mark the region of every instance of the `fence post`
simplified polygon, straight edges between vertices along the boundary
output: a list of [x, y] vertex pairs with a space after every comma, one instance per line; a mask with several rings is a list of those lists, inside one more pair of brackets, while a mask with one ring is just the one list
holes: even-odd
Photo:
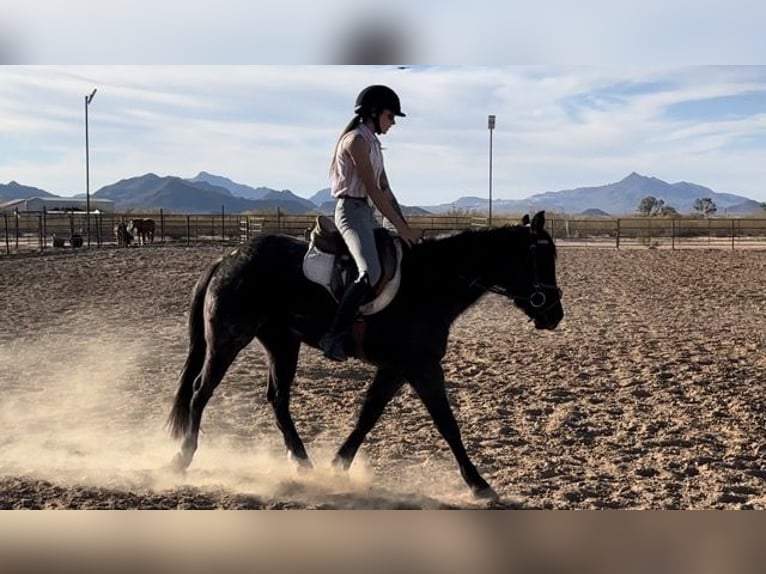
[[732, 250], [736, 249], [735, 248], [735, 220], [731, 218], [731, 242]]
[[15, 210], [15, 248], [17, 252], [19, 249], [19, 223], [20, 215], [18, 211], [19, 210]]
[[222, 203], [221, 212], [221, 230], [222, 242], [226, 242], [225, 235], [225, 213], [224, 209], [225, 209], [224, 205]]
[[163, 208], [160, 208], [160, 238], [160, 242], [164, 244], [164, 213]]
[[616, 221], [616, 248], [619, 249], [620, 245], [620, 221], [619, 217]]
[[186, 243], [188, 247], [190, 244], [191, 235], [190, 222], [190, 215], [186, 215], [186, 228], [187, 241]]
[[3, 215], [4, 218], [5, 236], [6, 251], [7, 255], [10, 255], [10, 246], [9, 241], [8, 224], [7, 215], [5, 212]]
[[651, 216], [648, 220], [648, 237], [647, 246], [651, 248], [652, 238], [652, 221]]
[[675, 218], [671, 219], [671, 246], [674, 251], [675, 247]]

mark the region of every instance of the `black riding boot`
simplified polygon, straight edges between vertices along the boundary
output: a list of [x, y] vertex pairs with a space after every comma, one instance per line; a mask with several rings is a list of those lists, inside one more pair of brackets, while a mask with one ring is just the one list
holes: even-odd
[[367, 278], [363, 277], [350, 285], [342, 297], [329, 330], [320, 340], [319, 345], [323, 351], [326, 358], [336, 361], [345, 361], [347, 357], [344, 346], [344, 342], [350, 330], [353, 321], [360, 305], [369, 294], [370, 288]]

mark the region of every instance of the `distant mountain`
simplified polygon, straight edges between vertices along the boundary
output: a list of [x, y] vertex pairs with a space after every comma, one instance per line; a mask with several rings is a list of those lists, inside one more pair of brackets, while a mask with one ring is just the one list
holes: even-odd
[[203, 171], [196, 176], [185, 181], [196, 184], [205, 183], [227, 189], [234, 196], [247, 199], [266, 201], [265, 205], [271, 205], [275, 208], [284, 204], [284, 211], [300, 209], [307, 212], [314, 210], [318, 206], [312, 200], [297, 196], [289, 190], [277, 190], [267, 187], [260, 187], [254, 188], [244, 184], [237, 183], [225, 177], [219, 176]]
[[285, 194], [272, 190], [275, 196], [257, 200], [233, 196], [229, 189], [210, 182], [218, 179], [209, 180], [205, 178], [196, 181], [192, 181], [173, 176], [160, 177], [154, 174], [147, 174], [142, 176], [126, 179], [104, 187], [93, 193], [94, 197], [113, 199], [116, 210], [139, 209], [165, 209], [169, 211], [184, 213], [217, 213], [223, 208], [225, 212], [236, 213], [247, 211], [273, 211], [278, 208], [287, 213], [304, 213], [315, 207], [311, 203], [288, 192]]
[[[114, 200], [116, 211], [162, 208], [175, 213], [219, 213], [222, 206], [228, 214], [249, 211], [273, 211], [279, 209], [288, 214], [317, 213], [333, 214], [336, 202], [331, 197], [329, 188], [320, 189], [308, 199], [299, 196], [288, 190], [277, 190], [266, 187], [254, 188], [204, 171], [192, 178], [186, 179], [174, 176], [161, 176], [151, 173], [122, 180], [99, 189], [91, 196]], [[707, 187], [683, 181], [671, 184], [654, 177], [643, 176], [634, 172], [617, 182], [600, 186], [579, 188], [535, 194], [524, 199], [493, 199], [493, 214], [525, 213], [541, 209], [557, 212], [590, 216], [616, 216], [636, 214], [638, 205], [644, 197], [653, 196], [681, 213], [692, 213], [695, 199], [710, 197], [716, 205], [718, 215], [741, 216], [764, 213], [759, 203], [743, 196], [716, 192]], [[452, 211], [487, 211], [487, 198], [465, 195], [452, 202], [427, 206], [401, 206], [406, 215], [441, 214]], [[0, 185], [0, 203], [33, 197], [61, 197], [40, 189], [12, 182]]]
[[267, 187], [260, 187], [256, 188], [243, 184], [237, 183], [225, 177], [214, 175], [204, 171], [200, 171], [195, 177], [185, 180], [194, 183], [205, 182], [214, 186], [221, 187], [229, 191], [231, 195], [238, 197], [249, 199], [263, 199], [267, 194], [273, 190]]
[[[741, 216], [752, 215], [756, 214], [762, 217], [766, 208], [762, 207], [760, 203], [753, 200], [748, 199], [741, 203], [733, 205], [725, 209], [725, 215]], [[718, 215], [722, 215], [720, 208], [718, 213]]]
[[591, 208], [582, 211], [576, 215], [588, 217], [612, 217], [609, 213], [597, 208]]
[[[443, 214], [448, 212], [463, 211], [487, 211], [488, 207], [488, 198], [483, 198], [475, 196], [462, 196], [452, 202], [435, 205], [420, 206], [431, 213], [438, 214]], [[493, 202], [493, 209], [498, 205], [498, 201], [507, 201], [494, 199]]]
[[279, 201], [292, 202], [301, 205], [305, 212], [309, 212], [316, 209], [317, 206], [311, 201], [307, 199], [298, 196], [289, 190], [275, 191], [277, 190], [271, 190], [261, 199], [269, 201]]
[[7, 184], [0, 184], [0, 203], [3, 203], [17, 199], [27, 199], [35, 197], [58, 197], [53, 194], [38, 188], [21, 185], [15, 181], [12, 181]]
[[[527, 212], [543, 209], [571, 214], [581, 213], [587, 210], [598, 210], [615, 216], [636, 214], [639, 203], [644, 197], [651, 196], [664, 201], [666, 205], [673, 207], [680, 213], [692, 213], [695, 199], [710, 197], [718, 208], [718, 214], [745, 215], [760, 211], [759, 203], [745, 197], [732, 194], [715, 192], [707, 187], [685, 182], [671, 184], [654, 177], [647, 177], [634, 172], [616, 183], [592, 187], [581, 187], [573, 189], [536, 194], [524, 199], [516, 200], [498, 199], [492, 201], [493, 213], [501, 214]], [[487, 210], [487, 198], [463, 197], [452, 203], [426, 207], [435, 213], [443, 213], [456, 208], [468, 210]]]
[[92, 195], [97, 198], [104, 198], [113, 200], [118, 211], [130, 209], [153, 208], [163, 208], [176, 211], [204, 212], [211, 211], [220, 211], [221, 207], [226, 201], [233, 198], [226, 189], [212, 186], [204, 181], [194, 185], [178, 177], [171, 176], [161, 177], [149, 172], [149, 174], [121, 180], [116, 183], [102, 187]]
[[[671, 184], [654, 177], [647, 177], [634, 172], [616, 183], [594, 187], [584, 187], [556, 192], [549, 192], [531, 196], [527, 201], [531, 211], [543, 207], [567, 213], [574, 213], [587, 209], [600, 209], [614, 215], [635, 214], [639, 204], [644, 197], [650, 196], [663, 200], [665, 204], [676, 209], [680, 213], [692, 213], [695, 199], [710, 197], [722, 215], [728, 208], [752, 201], [745, 197], [724, 193], [718, 193], [706, 187], [685, 182]], [[759, 205], [753, 200], [751, 212]]]
[[331, 188], [327, 187], [318, 191], [308, 198], [311, 202], [318, 206], [320, 206], [326, 202], [332, 201], [335, 202], [331, 195]]

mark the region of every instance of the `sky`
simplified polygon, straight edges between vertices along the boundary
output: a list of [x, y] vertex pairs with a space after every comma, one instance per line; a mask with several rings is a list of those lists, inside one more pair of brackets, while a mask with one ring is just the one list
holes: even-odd
[[407, 205], [444, 204], [466, 195], [487, 196], [489, 184], [489, 113], [498, 117], [492, 136], [492, 197], [518, 199], [537, 193], [616, 182], [634, 171], [670, 182], [686, 181], [766, 202], [766, 48], [758, 27], [766, 18], [766, 4], [749, 0], [732, 0], [723, 6], [689, 0], [607, 2], [603, 0], [524, 2], [474, 2], [469, 12], [452, 0], [424, 0], [415, 6], [392, 0], [383, 8], [365, 0], [349, 11], [337, 0], [320, 3], [285, 0], [277, 5], [230, 0], [225, 5], [207, 0], [165, 0], [148, 13], [135, 2], [61, 2], [30, 0], [23, 5], [0, 8], [0, 61], [10, 65], [0, 66], [0, 183], [14, 181], [64, 196], [85, 192], [85, 96], [98, 89], [89, 109], [90, 192], [119, 180], [148, 173], [192, 177], [202, 170], [255, 187], [289, 189], [305, 198], [328, 185], [328, 162], [340, 131], [350, 118], [356, 93], [370, 83], [386, 83], [398, 91], [406, 114], [382, 140], [387, 171], [396, 196]]

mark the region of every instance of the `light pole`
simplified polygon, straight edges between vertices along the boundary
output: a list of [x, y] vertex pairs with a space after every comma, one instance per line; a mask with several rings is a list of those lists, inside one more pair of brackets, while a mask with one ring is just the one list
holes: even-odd
[[492, 157], [493, 131], [495, 127], [496, 117], [495, 115], [489, 115], [488, 118], [489, 140], [489, 194], [488, 217], [488, 225], [492, 226]]
[[88, 108], [97, 90], [95, 87], [90, 95], [85, 95], [85, 131], [86, 153], [86, 222], [87, 244], [88, 248], [90, 248], [90, 241], [91, 237], [90, 228], [90, 203], [89, 180], [89, 146], [88, 123]]

